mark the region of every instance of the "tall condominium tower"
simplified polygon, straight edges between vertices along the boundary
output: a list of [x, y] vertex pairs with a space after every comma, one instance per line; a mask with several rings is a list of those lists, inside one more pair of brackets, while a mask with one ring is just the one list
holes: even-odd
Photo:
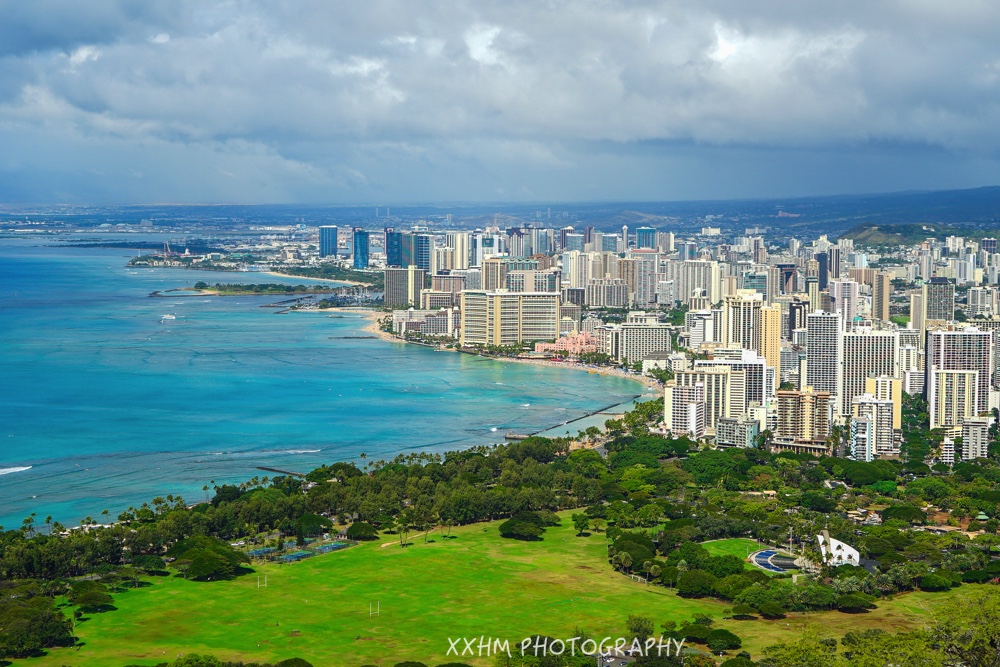
[[804, 385], [813, 387], [816, 391], [829, 393], [834, 404], [835, 414], [841, 414], [840, 403], [843, 392], [842, 360], [843, 356], [843, 320], [841, 314], [818, 311], [806, 315], [807, 343], [806, 380]]
[[[946, 423], [939, 414], [942, 403], [939, 396], [942, 389], [952, 385], [942, 384], [936, 376], [941, 373], [959, 372], [974, 373], [974, 408], [970, 415], [981, 414], [989, 410], [989, 395], [994, 357], [991, 332], [981, 331], [974, 327], [954, 330], [932, 330], [927, 332], [925, 362], [926, 373], [925, 390], [929, 406], [931, 429]], [[968, 378], [957, 380], [953, 378], [964, 393]]]
[[859, 290], [859, 283], [849, 280], [831, 280], [829, 284], [829, 292], [833, 311], [841, 314], [845, 323], [852, 322], [857, 315], [858, 310]]
[[950, 321], [954, 319], [955, 307], [955, 285], [946, 278], [934, 277], [924, 284], [922, 290], [924, 300], [925, 320], [937, 320]]
[[321, 226], [319, 229], [319, 247], [320, 257], [329, 257], [337, 255], [338, 243], [338, 226]]
[[369, 261], [369, 232], [360, 228], [355, 228], [353, 234], [353, 267], [356, 269], [363, 269], [368, 267]]
[[897, 332], [876, 330], [866, 328], [848, 332], [843, 335], [842, 382], [841, 415], [851, 415], [853, 399], [866, 393], [866, 382], [868, 378], [885, 376], [894, 377], [898, 375], [899, 336]]
[[891, 277], [888, 273], [881, 271], [876, 271], [874, 277], [872, 291], [872, 319], [879, 321], [888, 322], [890, 318], [890, 298], [892, 291]]

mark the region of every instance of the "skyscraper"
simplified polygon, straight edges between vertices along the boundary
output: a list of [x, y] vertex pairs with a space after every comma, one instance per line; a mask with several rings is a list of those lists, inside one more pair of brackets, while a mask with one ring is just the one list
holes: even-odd
[[890, 298], [892, 291], [891, 277], [887, 272], [881, 271], [877, 271], [874, 275], [873, 285], [872, 312], [872, 320], [887, 322], [890, 320]]
[[403, 267], [402, 248], [402, 239], [403, 233], [395, 230], [391, 227], [386, 227], [384, 232], [385, 236], [385, 241], [386, 264], [390, 267]]
[[806, 379], [804, 385], [813, 387], [817, 391], [830, 393], [836, 414], [840, 414], [840, 400], [843, 390], [842, 384], [843, 334], [842, 318], [840, 314], [818, 311], [806, 315], [807, 331], [807, 346]]
[[969, 414], [974, 416], [988, 411], [991, 373], [993, 369], [992, 333], [972, 327], [954, 330], [932, 330], [927, 332], [925, 362], [926, 373], [925, 390], [929, 406], [931, 429], [948, 421], [938, 414], [949, 401], [940, 397], [940, 392], [945, 390], [958, 392], [955, 396], [964, 396], [967, 378], [936, 378], [938, 374], [945, 372], [974, 373], [974, 403]]
[[424, 287], [426, 279], [426, 272], [411, 265], [406, 268], [386, 268], [385, 273], [385, 279], [384, 304], [389, 307], [407, 307], [419, 305], [421, 291]]
[[338, 249], [338, 226], [321, 226], [319, 229], [319, 252], [321, 258], [326, 257], [336, 256]]
[[354, 228], [353, 237], [354, 244], [353, 255], [353, 267], [356, 269], [363, 269], [368, 267], [369, 261], [369, 232], [360, 228]]
[[946, 278], [934, 277], [923, 284], [924, 306], [927, 320], [953, 321], [955, 311], [955, 285]]
[[857, 315], [857, 309], [859, 297], [859, 285], [857, 282], [848, 280], [831, 280], [829, 283], [829, 290], [831, 301], [833, 311], [841, 314], [845, 323], [852, 322]]
[[649, 249], [656, 248], [656, 231], [654, 228], [642, 226], [636, 230], [636, 247], [640, 249], [649, 248]]
[[884, 376], [894, 377], [898, 375], [899, 336], [895, 331], [886, 331], [867, 328], [848, 332], [843, 335], [843, 359], [841, 409], [841, 415], [850, 415], [855, 397], [866, 394], [866, 382], [868, 378]]

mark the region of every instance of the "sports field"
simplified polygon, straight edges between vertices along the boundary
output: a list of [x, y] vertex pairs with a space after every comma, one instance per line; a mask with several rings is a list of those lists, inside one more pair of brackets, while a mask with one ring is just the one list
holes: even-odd
[[[116, 611], [95, 615], [78, 625], [79, 648], [52, 650], [48, 656], [17, 662], [40, 667], [60, 665], [113, 667], [128, 664], [153, 665], [186, 652], [211, 653], [223, 658], [270, 662], [298, 655], [318, 665], [389, 665], [408, 659], [434, 664], [457, 659], [448, 652], [450, 638], [489, 636], [509, 640], [513, 648], [523, 637], [536, 633], [569, 638], [585, 632], [592, 637], [623, 635], [628, 614], [648, 615], [656, 624], [687, 619], [697, 612], [720, 618], [727, 605], [713, 600], [686, 600], [661, 587], [644, 585], [612, 571], [606, 562], [604, 533], [577, 538], [566, 513], [561, 527], [549, 528], [542, 542], [518, 542], [499, 538], [496, 523], [455, 528], [449, 540], [434, 532], [426, 545], [420, 537], [407, 548], [370, 543], [293, 564], [260, 566], [255, 574], [224, 582], [192, 583], [175, 577], [151, 579], [152, 585], [115, 596]], [[805, 623], [833, 636], [844, 631], [877, 625], [886, 629], [911, 627], [928, 602], [943, 600], [943, 595], [911, 594], [883, 604], [871, 614], [849, 615], [833, 612], [775, 621], [718, 621], [748, 640], [746, 645], [755, 655], [765, 645], [796, 637]], [[740, 540], [720, 542], [713, 549], [746, 549]], [[493, 658], [463, 656], [460, 661], [492, 666]], [[369, 617], [369, 603], [379, 603], [381, 616]], [[258, 575], [267, 575], [268, 588], [257, 589]]]

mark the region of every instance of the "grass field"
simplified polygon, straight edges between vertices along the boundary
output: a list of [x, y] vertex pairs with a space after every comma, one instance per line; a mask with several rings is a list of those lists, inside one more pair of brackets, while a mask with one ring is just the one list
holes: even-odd
[[[455, 528], [449, 540], [435, 533], [427, 544], [418, 538], [406, 549], [372, 543], [290, 565], [257, 567], [255, 574], [227, 582], [195, 583], [173, 577], [153, 579], [150, 586], [115, 596], [116, 611], [94, 615], [77, 626], [83, 647], [53, 650], [47, 656], [17, 662], [32, 667], [149, 664], [170, 660], [184, 652], [211, 653], [223, 658], [262, 662], [300, 656], [318, 665], [390, 665], [409, 658], [432, 664], [457, 660], [447, 654], [449, 638], [491, 636], [515, 642], [536, 633], [569, 638], [582, 631], [597, 637], [622, 635], [627, 614], [647, 615], [657, 623], [687, 620], [696, 612], [720, 618], [727, 605], [713, 600], [686, 600], [661, 587], [647, 586], [612, 571], [605, 561], [606, 548], [603, 533], [577, 538], [566, 514], [563, 527], [549, 528], [542, 542], [527, 543], [500, 539], [496, 523]], [[940, 595], [911, 594], [886, 603], [870, 614], [846, 615], [835, 612], [792, 617], [782, 621], [718, 621], [746, 639], [746, 646], [755, 656], [763, 646], [798, 636], [804, 626], [816, 627], [831, 636], [862, 627], [907, 628], [928, 615], [929, 602], [945, 599]], [[744, 540], [727, 540], [708, 547], [745, 555]], [[492, 666], [493, 659], [462, 657], [461, 661]], [[380, 602], [381, 617], [369, 618], [369, 603]], [[258, 590], [256, 573], [268, 576], [268, 588]]]
[[716, 540], [703, 543], [702, 545], [712, 556], [735, 555], [743, 559], [747, 558], [749, 554], [766, 547], [759, 546], [756, 540], [740, 538]]

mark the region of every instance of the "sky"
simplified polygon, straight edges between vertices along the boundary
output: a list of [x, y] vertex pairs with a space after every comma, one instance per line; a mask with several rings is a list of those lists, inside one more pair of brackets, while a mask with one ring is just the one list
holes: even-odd
[[1000, 184], [1000, 6], [995, 0], [771, 0], [563, 1], [549, 0], [316, 2], [0, 0], [0, 203], [416, 203], [454, 201], [651, 201], [793, 196], [973, 187]]

